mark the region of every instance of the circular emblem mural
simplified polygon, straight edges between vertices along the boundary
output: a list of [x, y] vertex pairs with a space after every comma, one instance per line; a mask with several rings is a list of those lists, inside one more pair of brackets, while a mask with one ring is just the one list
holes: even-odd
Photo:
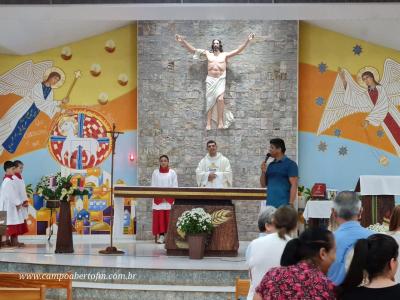
[[60, 115], [53, 123], [50, 133], [49, 150], [55, 160], [62, 165], [69, 168], [81, 170], [94, 167], [102, 163], [108, 157], [111, 152], [111, 140], [106, 132], [111, 130], [111, 126], [102, 115], [97, 112], [87, 109], [74, 108], [69, 110], [73, 113], [66, 115]]

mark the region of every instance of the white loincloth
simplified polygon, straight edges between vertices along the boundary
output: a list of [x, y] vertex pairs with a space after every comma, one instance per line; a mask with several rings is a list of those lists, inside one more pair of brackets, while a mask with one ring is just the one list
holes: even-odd
[[[216, 105], [218, 97], [224, 94], [225, 90], [226, 76], [226, 71], [220, 77], [216, 78], [207, 75], [206, 82], [206, 104], [207, 104], [206, 108], [207, 114], [211, 109], [212, 113], [212, 120], [217, 123], [217, 112]], [[223, 116], [223, 120], [224, 128], [228, 128], [233, 123], [234, 119], [232, 112], [225, 108], [224, 109]]]

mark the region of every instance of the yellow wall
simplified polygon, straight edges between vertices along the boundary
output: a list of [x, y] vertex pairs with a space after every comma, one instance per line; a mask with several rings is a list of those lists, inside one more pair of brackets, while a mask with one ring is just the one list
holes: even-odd
[[[102, 114], [110, 124], [115, 123], [118, 130], [137, 130], [137, 26], [135, 22], [133, 24], [95, 36], [36, 53], [22, 56], [0, 55], [0, 76], [23, 62], [31, 60], [35, 63], [46, 60], [53, 60], [53, 65], [62, 69], [66, 76], [65, 84], [54, 91], [54, 99], [60, 100], [66, 96], [73, 80], [75, 71], [80, 70], [83, 75], [76, 83], [70, 96], [70, 107], [83, 108], [87, 107]], [[49, 117], [41, 112], [28, 129], [16, 152], [12, 154], [4, 151], [0, 158], [0, 163], [38, 149], [46, 148], [52, 123]], [[10, 108], [14, 104], [21, 98], [17, 94], [0, 95], [0, 117], [4, 116]], [[90, 72], [91, 64], [101, 64], [101, 74], [95, 78]], [[71, 59], [66, 60], [61, 57], [63, 47], [69, 47], [73, 53]], [[105, 45], [107, 40], [113, 40], [116, 46], [115, 51], [110, 53], [105, 50]], [[122, 72], [128, 76], [128, 82], [124, 87], [118, 83], [118, 77]], [[100, 92], [108, 94], [108, 103], [103, 105], [98, 102]]]
[[[54, 92], [55, 99], [62, 99], [66, 94], [72, 82], [74, 71], [81, 70], [83, 75], [76, 84], [71, 95], [71, 104], [74, 105], [80, 104], [91, 105], [97, 104], [98, 94], [105, 91], [109, 96], [109, 99], [115, 99], [136, 88], [137, 80], [136, 50], [137, 28], [136, 23], [129, 26], [124, 27], [102, 34], [55, 48], [24, 56], [0, 55], [0, 74], [2, 74], [24, 61], [29, 60], [36, 62], [47, 60], [52, 60], [55, 66], [59, 67], [65, 72], [66, 76], [65, 84]], [[70, 47], [72, 51], [72, 57], [69, 61], [61, 58], [61, 49], [66, 46]], [[97, 77], [93, 77], [90, 73], [91, 66], [96, 63], [101, 65], [102, 69], [101, 75]], [[105, 44], [108, 39], [112, 39], [116, 45], [116, 49], [112, 54], [104, 50]], [[128, 75], [129, 81], [127, 85], [122, 87], [117, 81], [118, 76], [121, 72]]]

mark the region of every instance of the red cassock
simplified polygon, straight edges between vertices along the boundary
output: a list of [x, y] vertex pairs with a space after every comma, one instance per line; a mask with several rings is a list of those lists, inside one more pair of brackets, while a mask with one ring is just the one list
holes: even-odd
[[[392, 115], [388, 112], [384, 120], [384, 123], [390, 131], [398, 145], [400, 145], [400, 127], [395, 120]], [[379, 94], [378, 95], [378, 91], [375, 87], [374, 89], [368, 89], [368, 93], [371, 100], [374, 105], [377, 103]]]

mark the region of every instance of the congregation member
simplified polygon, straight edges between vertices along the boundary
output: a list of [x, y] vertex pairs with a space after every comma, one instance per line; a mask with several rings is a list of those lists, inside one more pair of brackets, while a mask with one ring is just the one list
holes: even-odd
[[[400, 247], [400, 205], [399, 205], [394, 208], [390, 221], [389, 226], [389, 230], [388, 234], [394, 238]], [[400, 284], [400, 268], [398, 268], [398, 269], [395, 276], [395, 281]]]
[[[270, 205], [277, 208], [284, 205], [289, 205], [293, 206], [297, 196], [298, 182], [298, 167], [296, 163], [285, 155], [286, 149], [284, 140], [278, 138], [270, 139], [270, 145], [268, 154], [266, 159], [261, 166], [261, 170], [260, 183], [261, 187], [267, 187], [267, 194], [266, 205]], [[268, 165], [267, 164], [268, 160], [272, 160]], [[273, 159], [268, 159], [269, 156]]]
[[208, 153], [200, 162], [196, 170], [196, 179], [198, 187], [219, 188], [227, 188], [232, 186], [232, 172], [230, 163], [227, 158], [217, 151], [217, 144], [214, 140], [209, 140], [206, 145]]
[[[251, 249], [258, 239], [260, 239], [267, 235], [275, 232], [275, 227], [273, 223], [273, 218], [275, 211], [276, 213], [276, 208], [272, 206], [263, 206], [259, 214], [258, 221], [259, 237], [251, 242], [248, 246], [246, 250], [245, 256], [247, 265], [249, 265], [249, 261], [251, 254]], [[253, 295], [254, 293], [249, 294], [248, 299], [253, 299]], [[251, 277], [250, 273], [252, 272], [249, 268], [249, 276]], [[254, 290], [252, 287], [249, 289]]]
[[265, 273], [274, 267], [280, 266], [280, 259], [286, 245], [291, 239], [291, 234], [297, 229], [297, 213], [295, 209], [289, 206], [283, 206], [276, 210], [273, 216], [273, 223], [275, 227], [275, 232], [259, 238], [251, 242], [251, 248], [248, 259], [248, 265], [250, 273], [250, 277], [251, 281], [249, 293], [247, 299], [253, 299], [256, 287], [258, 286]]
[[336, 248], [333, 234], [327, 229], [317, 227], [305, 230], [299, 237], [291, 240], [287, 244], [280, 259], [281, 267], [273, 268], [266, 273], [256, 290], [255, 300], [281, 300], [285, 299], [289, 300], [296, 299], [303, 300], [319, 299], [330, 300], [336, 299], [334, 284], [327, 278], [326, 274], [330, 266], [335, 259]]
[[345, 266], [347, 257], [351, 254], [355, 243], [360, 239], [366, 238], [373, 234], [374, 232], [362, 227], [359, 222], [362, 212], [361, 201], [355, 192], [347, 191], [342, 191], [335, 197], [333, 205], [333, 215], [339, 227], [334, 233], [336, 242], [336, 259], [330, 268], [328, 274], [329, 279], [335, 283], [335, 285], [340, 285], [343, 281], [346, 275], [346, 270]]
[[338, 298], [345, 300], [373, 300], [400, 299], [400, 284], [395, 282], [394, 277], [398, 268], [398, 251], [399, 247], [396, 241], [391, 236], [384, 234], [374, 234], [365, 239], [358, 240], [354, 248], [354, 255], [345, 279], [338, 289]]
[[[157, 243], [161, 244], [165, 243], [165, 234], [167, 233], [170, 215], [170, 211], [172, 206], [174, 202], [174, 198], [154, 198], [152, 206], [153, 216], [152, 231], [154, 236]], [[151, 182], [151, 186], [156, 187], [178, 187], [178, 182], [177, 175], [175, 171], [169, 167], [169, 157], [166, 155], [161, 155], [159, 159], [159, 168], [153, 171]]]
[[15, 182], [13, 178], [14, 174], [15, 166], [14, 162], [10, 161], [6, 161], [4, 164], [4, 168], [5, 174], [1, 187], [0, 194], [0, 210], [7, 212], [7, 235], [10, 239], [10, 245], [14, 247], [22, 247], [25, 245], [19, 242], [18, 236], [28, 232], [27, 225], [22, 216], [21, 210], [25, 204], [20, 199]]

